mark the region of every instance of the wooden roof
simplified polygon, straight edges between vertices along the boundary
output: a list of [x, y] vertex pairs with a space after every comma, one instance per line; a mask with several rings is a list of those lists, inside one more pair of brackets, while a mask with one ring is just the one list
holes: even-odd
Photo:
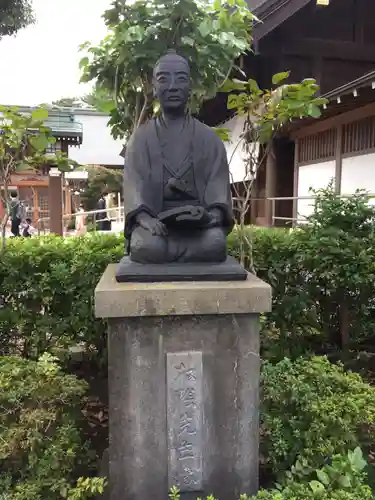
[[317, 0], [248, 0], [248, 4], [253, 13], [261, 22], [255, 24], [252, 35], [255, 48], [260, 40], [309, 3]]
[[[75, 116], [71, 109], [47, 108], [48, 112], [48, 118], [44, 121], [45, 125], [51, 129], [51, 134], [58, 140], [62, 140], [72, 145], [78, 145], [82, 144], [83, 136], [83, 127], [81, 123], [75, 120]], [[37, 109], [39, 107], [23, 106], [9, 106], [9, 108], [15, 107], [19, 113], [31, 114], [33, 110]]]

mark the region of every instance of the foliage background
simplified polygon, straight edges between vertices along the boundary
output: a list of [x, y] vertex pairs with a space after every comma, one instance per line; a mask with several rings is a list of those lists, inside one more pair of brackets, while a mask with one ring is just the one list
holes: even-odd
[[169, 49], [173, 49], [190, 60], [193, 86], [191, 100], [191, 110], [196, 111], [203, 100], [212, 98], [234, 68], [236, 59], [249, 50], [251, 41], [250, 34], [253, 17], [245, 0], [231, 0], [227, 2], [216, 0], [212, 3], [195, 0], [171, 0], [165, 3], [154, 0], [148, 1], [142, 0], [132, 4], [114, 1], [104, 15], [105, 22], [109, 32], [97, 47], [87, 43], [81, 45], [86, 54], [81, 60], [82, 82], [95, 81], [97, 95], [112, 95], [112, 101], [108, 101], [106, 110], [111, 116], [110, 123], [113, 136], [121, 138], [129, 136], [133, 130], [148, 119], [153, 113], [152, 73], [156, 61]]
[[[374, 333], [373, 268], [372, 258], [375, 241], [375, 209], [366, 205], [366, 193], [357, 193], [351, 200], [341, 200], [329, 190], [318, 194], [317, 208], [307, 225], [295, 230], [249, 228], [254, 242], [252, 257], [257, 274], [273, 286], [273, 311], [262, 318], [261, 340], [264, 365], [262, 370], [261, 457], [262, 484], [268, 485], [277, 478], [283, 487], [277, 494], [271, 491], [259, 492], [258, 499], [286, 500], [303, 494], [306, 499], [314, 498], [307, 483], [297, 476], [290, 485], [287, 472], [292, 470], [298, 460], [306, 464], [309, 476], [327, 465], [336, 453], [344, 460], [348, 449], [360, 445], [366, 456], [373, 457], [375, 402], [375, 390], [358, 375], [346, 372], [348, 367], [362, 372], [369, 380], [373, 380]], [[96, 397], [99, 383], [105, 386], [106, 362], [106, 322], [93, 318], [94, 289], [108, 263], [117, 262], [123, 254], [124, 242], [120, 236], [90, 234], [83, 237], [64, 239], [52, 236], [25, 240], [10, 240], [0, 264], [0, 360], [4, 365], [3, 398], [18, 401], [21, 406], [29, 397], [27, 391], [38, 387], [38, 381], [22, 384], [29, 370], [35, 370], [35, 362], [45, 352], [58, 356], [64, 371], [88, 380]], [[84, 412], [90, 423], [92, 445], [98, 427], [104, 440], [107, 432], [105, 413], [107, 404], [104, 396], [94, 411], [86, 405]], [[344, 500], [370, 498], [367, 487], [360, 481], [347, 488], [335, 489], [321, 498]], [[229, 238], [230, 253], [236, 257], [240, 250], [237, 230]], [[343, 298], [348, 306], [347, 327], [343, 343], [341, 317]], [[38, 480], [44, 485], [49, 484], [43, 471]], [[18, 416], [11, 428], [18, 430], [21, 422]], [[40, 393], [40, 404], [50, 396]], [[6, 455], [7, 470], [13, 466]], [[72, 485], [72, 475], [67, 470], [66, 475]], [[341, 358], [345, 366], [333, 363]], [[26, 495], [18, 500], [30, 500]], [[38, 461], [42, 455], [37, 450]]]
[[[305, 353], [328, 353], [334, 355], [343, 347], [348, 350], [354, 349], [358, 352], [374, 344], [375, 303], [373, 299], [374, 279], [373, 250], [375, 246], [375, 208], [366, 204], [367, 195], [359, 192], [349, 200], [341, 200], [329, 189], [318, 194], [317, 207], [308, 224], [296, 230], [249, 228], [253, 242], [252, 258], [257, 275], [271, 285], [273, 290], [273, 310], [263, 320], [262, 347], [265, 358], [278, 361], [287, 356], [293, 359]], [[45, 350], [58, 349], [68, 345], [85, 342], [92, 356], [102, 363], [106, 356], [102, 351], [105, 341], [105, 323], [94, 319], [93, 312], [94, 289], [107, 264], [118, 261], [123, 254], [124, 242], [122, 237], [115, 235], [92, 235], [64, 240], [50, 235], [39, 239], [11, 240], [0, 262], [0, 304], [0, 349], [3, 354], [9, 354], [14, 350], [26, 357], [37, 359]], [[233, 231], [228, 240], [229, 252], [236, 257], [239, 253], [238, 231]], [[348, 307], [344, 344], [342, 337], [342, 300]]]
[[14, 35], [19, 30], [34, 22], [34, 19], [31, 2], [28, 0], [2, 0], [0, 4], [0, 38], [7, 35]]

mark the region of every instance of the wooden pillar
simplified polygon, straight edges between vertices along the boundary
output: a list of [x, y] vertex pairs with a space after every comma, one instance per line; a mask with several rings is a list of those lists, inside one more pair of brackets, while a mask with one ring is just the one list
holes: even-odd
[[293, 199], [293, 224], [294, 226], [297, 222], [298, 210], [298, 184], [299, 164], [299, 139], [295, 140], [294, 163], [294, 167], [293, 190], [293, 197], [295, 197], [295, 199]]
[[266, 171], [265, 194], [266, 201], [265, 208], [265, 218], [267, 226], [271, 226], [274, 225], [273, 215], [274, 216], [273, 210], [275, 206], [275, 202], [268, 199], [276, 196], [276, 160], [275, 153], [273, 145], [271, 145], [266, 160]]
[[343, 126], [339, 125], [336, 130], [336, 138], [335, 161], [335, 191], [337, 194], [341, 194], [341, 190], [342, 168], [342, 146], [343, 130]]
[[259, 175], [257, 175], [253, 182], [251, 193], [250, 204], [251, 202], [250, 211], [250, 223], [252, 224], [256, 224], [258, 205], [257, 199], [259, 191]]
[[71, 198], [71, 189], [69, 185], [66, 185], [65, 188], [65, 214], [71, 215], [70, 214], [72, 213]]
[[57, 169], [51, 169], [49, 179], [49, 204], [50, 226], [50, 232], [62, 236], [63, 234], [63, 225], [62, 221], [63, 215], [63, 201], [62, 176], [61, 172], [56, 172]]

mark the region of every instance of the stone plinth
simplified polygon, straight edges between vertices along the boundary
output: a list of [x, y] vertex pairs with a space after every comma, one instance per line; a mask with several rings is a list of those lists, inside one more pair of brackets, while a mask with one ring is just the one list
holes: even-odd
[[110, 425], [109, 470], [110, 500], [166, 500], [170, 485], [176, 484], [183, 493], [182, 499], [191, 499], [212, 493], [221, 500], [235, 500], [242, 493], [254, 494], [258, 487], [258, 452], [259, 430], [258, 426], [259, 396], [259, 314], [271, 310], [271, 288], [251, 274], [245, 281], [219, 282], [117, 283], [115, 277], [116, 265], [110, 265], [97, 286], [95, 297], [96, 316], [109, 319], [109, 411]]

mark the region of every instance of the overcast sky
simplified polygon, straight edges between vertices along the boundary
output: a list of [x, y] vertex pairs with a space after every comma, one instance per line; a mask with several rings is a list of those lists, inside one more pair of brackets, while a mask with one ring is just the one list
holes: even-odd
[[110, 4], [112, 0], [33, 0], [34, 9], [36, 17], [36, 24], [20, 31], [16, 37], [6, 37], [0, 40], [0, 61], [1, 65], [0, 88], [0, 104], [34, 105], [55, 100], [61, 97], [78, 96], [83, 94], [90, 88], [79, 83], [80, 74], [78, 65], [81, 55], [78, 51], [78, 46], [88, 40], [98, 43], [106, 34], [104, 23], [100, 16]]

